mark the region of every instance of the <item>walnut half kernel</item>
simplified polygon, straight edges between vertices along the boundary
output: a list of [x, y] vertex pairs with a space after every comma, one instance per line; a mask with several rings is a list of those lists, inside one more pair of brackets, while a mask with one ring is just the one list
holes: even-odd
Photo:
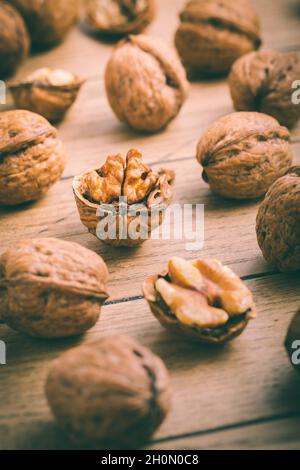
[[211, 259], [200, 259], [193, 261], [188, 261], [174, 256], [169, 262], [167, 272], [160, 275], [148, 278], [143, 285], [143, 291], [153, 313], [163, 325], [176, 331], [181, 331], [187, 335], [195, 337], [201, 341], [212, 343], [223, 343], [237, 337], [245, 328], [249, 320], [256, 317], [256, 309], [251, 292], [237, 275], [229, 268], [224, 266], [220, 261]]

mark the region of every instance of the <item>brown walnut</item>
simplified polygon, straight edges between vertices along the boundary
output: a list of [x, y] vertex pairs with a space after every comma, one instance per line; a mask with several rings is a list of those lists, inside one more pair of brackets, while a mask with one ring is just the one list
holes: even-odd
[[10, 89], [17, 108], [30, 110], [43, 116], [51, 122], [55, 123], [62, 120], [69, 109], [75, 101], [79, 91], [84, 81], [81, 77], [72, 74], [66, 71], [57, 69], [42, 68], [37, 70], [21, 81], [10, 83]]
[[285, 341], [285, 346], [290, 359], [291, 363], [299, 373], [300, 371], [300, 309], [295, 315], [288, 329], [287, 335]]
[[180, 15], [181, 23], [175, 35], [176, 46], [183, 63], [189, 68], [204, 75], [217, 75], [227, 73], [236, 59], [245, 54], [258, 48], [261, 44], [260, 35], [260, 21], [248, 0], [192, 0], [187, 2]]
[[225, 116], [213, 123], [200, 140], [197, 149], [197, 158], [203, 169], [203, 178], [210, 186], [211, 190], [220, 195], [228, 198], [245, 199], [257, 198], [264, 195], [274, 181], [285, 174], [291, 165], [293, 156], [290, 144], [290, 133], [285, 127], [281, 127], [275, 119], [265, 114], [253, 112], [237, 112]]
[[259, 208], [256, 228], [259, 245], [266, 260], [274, 265], [282, 271], [298, 271], [300, 268], [300, 167], [292, 167], [286, 175], [276, 181], [270, 188]]
[[114, 112], [121, 122], [125, 122], [135, 130], [149, 132], [156, 132], [166, 127], [178, 114], [186, 98], [188, 87], [185, 72], [176, 54], [158, 39], [140, 35], [132, 35], [119, 43], [107, 65], [105, 76], [106, 89], [109, 102]]
[[147, 440], [161, 423], [170, 409], [170, 390], [168, 374], [163, 362], [149, 350], [143, 347], [137, 342], [129, 337], [122, 336], [103, 337], [96, 342], [89, 343], [69, 351], [56, 360], [50, 370], [46, 384], [46, 393], [51, 409], [59, 424], [74, 440], [92, 447], [110, 448], [131, 447]]
[[54, 337], [64, 337], [81, 334], [94, 325], [99, 318], [101, 306], [107, 298], [106, 285], [108, 274], [106, 266], [101, 257], [89, 250], [77, 244], [52, 238], [39, 238], [17, 242], [0, 257], [0, 318], [9, 326], [18, 331], [32, 336], [49, 338]]
[[13, 74], [28, 54], [29, 50], [29, 36], [23, 19], [15, 8], [3, 1], [0, 1], [0, 26], [1, 24], [0, 33], [0, 79], [4, 79]]
[[89, 25], [94, 31], [108, 35], [125, 35], [131, 33], [140, 33], [152, 22], [155, 16], [156, 8], [155, 0], [88, 0], [86, 7], [86, 18]]
[[25, 110], [14, 110], [0, 113], [0, 204], [9, 205], [14, 205], [38, 199], [44, 195], [49, 189], [60, 177], [64, 169], [65, 152], [61, 142], [57, 137], [57, 130], [49, 124], [49, 122], [39, 115]]
[[272, 51], [261, 51], [257, 52], [252, 52], [242, 57], [236, 61], [232, 68], [229, 78], [230, 89], [235, 108], [237, 111], [259, 111], [270, 115], [274, 117], [283, 125], [290, 127], [294, 126], [300, 117], [300, 107], [292, 102], [293, 83], [300, 78], [300, 62], [297, 53], [284, 53]]
[[[130, 149], [125, 159], [121, 154], [108, 156], [104, 165], [100, 168], [89, 170], [74, 178], [73, 185], [73, 191], [82, 223], [87, 227], [89, 231], [105, 243], [117, 246], [132, 246], [144, 242], [149, 236], [152, 230], [158, 227], [162, 222], [167, 208], [171, 203], [173, 195], [172, 186], [175, 177], [174, 172], [162, 169], [156, 173], [143, 163], [141, 153], [135, 149]], [[107, 220], [108, 228], [105, 224], [105, 233], [99, 232], [99, 225], [103, 220]], [[137, 228], [137, 235], [131, 234], [130, 227]], [[123, 230], [125, 221], [128, 229], [124, 234]], [[144, 222], [145, 226], [139, 226]], [[109, 235], [109, 227], [112, 230]]]

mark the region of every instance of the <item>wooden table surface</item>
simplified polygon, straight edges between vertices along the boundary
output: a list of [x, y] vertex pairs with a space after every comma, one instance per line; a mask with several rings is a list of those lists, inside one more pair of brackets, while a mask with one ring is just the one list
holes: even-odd
[[[37, 236], [49, 236], [77, 242], [101, 254], [107, 263], [110, 271], [110, 303], [103, 308], [101, 319], [82, 339], [47, 341], [30, 339], [0, 324], [0, 339], [7, 343], [7, 365], [0, 367], [0, 449], [52, 449], [69, 448], [70, 444], [54, 423], [43, 393], [44, 380], [51, 360], [70, 347], [89, 339], [119, 333], [132, 335], [163, 358], [170, 372], [173, 391], [173, 407], [168, 417], [149, 444], [152, 449], [215, 449], [300, 448], [300, 379], [290, 365], [282, 343], [289, 323], [300, 304], [299, 276], [279, 274], [263, 260], [256, 241], [255, 224], [258, 202], [229, 202], [213, 196], [201, 178], [201, 169], [195, 159], [195, 146], [202, 133], [213, 120], [233, 110], [226, 81], [222, 80], [192, 83], [189, 97], [180, 115], [165, 132], [150, 136], [143, 136], [130, 131], [118, 122], [108, 105], [104, 89], [103, 77], [105, 65], [114, 45], [101, 43], [75, 28], [61, 46], [49, 52], [33, 56], [18, 71], [19, 77], [41, 66], [61, 67], [89, 76], [75, 105], [58, 129], [66, 146], [68, 158], [65, 174], [44, 199], [36, 203], [13, 209], [0, 209], [0, 229], [1, 251], [19, 239]], [[147, 163], [166, 166], [176, 171], [175, 203], [205, 203], [205, 245], [200, 252], [185, 251], [185, 241], [147, 241], [142, 247], [132, 250], [113, 249], [103, 245], [81, 225], [72, 193], [71, 185], [73, 176], [87, 168], [102, 163], [108, 153], [125, 152], [132, 146], [141, 147]], [[234, 269], [254, 292], [259, 315], [242, 335], [224, 348], [215, 349], [196, 346], [165, 331], [153, 317], [141, 295], [141, 284], [146, 276], [158, 272], [174, 254], [188, 258], [201, 257], [217, 257]], [[295, 0], [255, 0], [255, 5], [262, 18], [264, 47], [271, 47], [283, 51], [300, 50], [300, 4]], [[184, 0], [159, 0], [159, 15], [147, 33], [163, 37], [171, 44], [177, 21], [177, 15]], [[296, 162], [300, 163], [300, 125], [292, 133], [292, 144]]]

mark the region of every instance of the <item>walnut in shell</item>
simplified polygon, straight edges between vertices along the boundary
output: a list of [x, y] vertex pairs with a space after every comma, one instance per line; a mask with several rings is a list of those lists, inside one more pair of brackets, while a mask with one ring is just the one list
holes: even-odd
[[69, 109], [75, 101], [79, 91], [84, 81], [82, 78], [64, 70], [56, 69], [43, 68], [37, 70], [21, 81], [11, 83], [10, 88], [13, 98], [17, 107], [21, 109], [26, 109], [37, 113], [43, 116], [51, 122], [55, 123], [62, 120]]
[[245, 54], [258, 48], [261, 44], [260, 35], [260, 20], [248, 0], [192, 0], [187, 2], [180, 16], [181, 22], [175, 36], [176, 46], [184, 64], [193, 71], [199, 72], [204, 75], [217, 75], [227, 73], [236, 59]]
[[300, 268], [300, 167], [294, 167], [289, 170], [288, 174], [277, 180], [270, 188], [259, 208], [256, 227], [258, 242], [264, 256], [267, 261], [273, 264], [281, 271], [298, 271]]
[[230, 89], [235, 108], [237, 111], [259, 111], [270, 115], [274, 117], [283, 125], [290, 127], [296, 124], [300, 117], [300, 107], [294, 104], [291, 97], [293, 89], [293, 83], [300, 78], [300, 62], [297, 53], [284, 53], [272, 51], [261, 51], [257, 52], [252, 52], [242, 57], [236, 61], [232, 68], [229, 78]]
[[73, 191], [82, 223], [87, 227], [89, 231], [105, 243], [117, 246], [132, 246], [142, 243], [149, 238], [151, 231], [158, 227], [162, 222], [167, 208], [171, 202], [173, 194], [171, 186], [175, 177], [173, 171], [163, 170], [155, 172], [143, 163], [141, 153], [135, 149], [130, 149], [125, 160], [121, 154], [108, 156], [104, 165], [99, 169], [91, 169], [74, 178], [73, 185]]
[[105, 76], [106, 89], [109, 102], [117, 117], [135, 130], [149, 132], [156, 132], [164, 128], [177, 116], [186, 98], [188, 87], [185, 72], [175, 53], [159, 40], [142, 35], [131, 36], [119, 43], [107, 65]]
[[24, 110], [14, 110], [0, 113], [0, 204], [7, 205], [14, 205], [35, 200], [43, 196], [49, 189], [60, 177], [64, 169], [65, 152], [62, 143], [57, 137], [57, 130], [49, 124], [49, 122], [40, 115]]
[[86, 18], [89, 25], [94, 31], [107, 35], [125, 35], [131, 33], [140, 33], [154, 20], [156, 8], [155, 0], [88, 0], [86, 7]]
[[143, 347], [137, 342], [129, 337], [122, 336], [103, 337], [96, 342], [90, 343], [68, 351], [55, 361], [50, 370], [46, 383], [46, 393], [51, 409], [59, 424], [74, 440], [92, 447], [110, 448], [133, 447], [146, 441], [163, 421], [170, 408], [170, 390], [168, 374], [163, 362], [149, 350]]
[[94, 325], [99, 318], [101, 306], [107, 298], [106, 287], [108, 274], [106, 266], [102, 258], [93, 252], [77, 244], [52, 238], [39, 238], [17, 242], [0, 257], [0, 318], [9, 326], [18, 331], [32, 336], [45, 338], [64, 337], [81, 334]]
[[77, 20], [79, 11], [79, 0], [7, 0], [17, 8], [26, 21], [33, 45], [38, 48], [46, 48], [54, 45], [62, 41], [66, 34]]
[[218, 344], [224, 343], [241, 334], [250, 320], [256, 316], [256, 309], [251, 292], [237, 275], [219, 261], [211, 259], [198, 259], [194, 261], [188, 261], [174, 256], [169, 262], [167, 270], [158, 275], [149, 277], [143, 284], [143, 293], [150, 306], [152, 312], [164, 327], [198, 339], [200, 342]]
[[285, 341], [285, 346], [291, 362], [297, 371], [300, 372], [300, 309], [294, 317], [288, 329], [287, 335]]
[[4, 1], [0, 1], [0, 26], [1, 24], [0, 33], [0, 79], [3, 79], [13, 74], [28, 54], [29, 50], [29, 36], [23, 19], [16, 9]]
[[293, 156], [290, 144], [290, 135], [288, 129], [280, 126], [276, 119], [262, 113], [250, 112], [237, 112], [223, 117], [215, 122], [206, 132], [201, 139], [197, 148], [197, 158], [203, 169], [203, 178], [210, 186], [211, 190], [220, 195], [228, 198], [245, 199], [257, 198], [264, 195], [274, 181], [285, 174], [291, 165]]

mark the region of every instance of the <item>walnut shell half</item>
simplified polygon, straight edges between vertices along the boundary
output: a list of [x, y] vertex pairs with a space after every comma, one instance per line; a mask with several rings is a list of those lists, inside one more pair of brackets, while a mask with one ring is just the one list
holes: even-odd
[[268, 189], [275, 180], [284, 175], [291, 166], [293, 157], [290, 142], [290, 133], [285, 127], [281, 127], [275, 119], [265, 114], [253, 112], [237, 112], [225, 116], [213, 123], [200, 140], [197, 149], [197, 159], [203, 168], [203, 178], [210, 186], [211, 190], [220, 195], [228, 198], [243, 199], [257, 198], [265, 194]]
[[49, 338], [54, 337], [64, 337], [81, 334], [94, 325], [99, 318], [101, 306], [107, 298], [106, 287], [108, 275], [106, 266], [102, 258], [93, 252], [77, 244], [52, 238], [39, 238], [17, 242], [0, 257], [0, 317], [7, 325], [16, 330], [32, 336]]
[[300, 374], [300, 309], [295, 315], [288, 329], [287, 335], [285, 340], [285, 344], [286, 350], [290, 359], [291, 363]]
[[113, 448], [133, 447], [145, 442], [152, 434], [164, 419], [170, 408], [170, 393], [168, 373], [162, 361], [149, 350], [143, 347], [139, 343], [128, 337], [123, 336], [103, 337], [99, 340], [68, 351], [55, 361], [50, 370], [46, 384], [46, 393], [51, 409], [59, 424], [75, 441], [85, 444], [90, 447]]
[[183, 63], [189, 68], [204, 75], [217, 75], [227, 73], [234, 61], [243, 55], [259, 47], [261, 43], [260, 36], [260, 21], [251, 4], [246, 0], [192, 0], [187, 2], [185, 7], [180, 15], [181, 23], [177, 30], [175, 37], [176, 46]]
[[294, 126], [300, 117], [300, 106], [293, 103], [291, 98], [294, 82], [300, 78], [300, 62], [297, 53], [284, 53], [272, 51], [260, 51], [258, 52], [252, 52], [242, 57], [236, 61], [232, 68], [229, 78], [230, 89], [235, 108], [237, 111], [259, 111], [270, 115], [274, 117], [283, 125], [290, 127]]
[[49, 124], [49, 122], [40, 115], [23, 110], [14, 110], [0, 113], [0, 204], [9, 205], [14, 205], [38, 199], [44, 195], [49, 189], [60, 177], [64, 169], [65, 152], [62, 143], [57, 137], [57, 130]]
[[267, 261], [273, 264], [282, 271], [298, 271], [300, 268], [300, 167], [292, 167], [286, 175], [279, 179], [271, 186], [259, 208], [256, 227], [258, 242], [264, 256]]
[[161, 225], [167, 208], [170, 204], [173, 196], [172, 185], [175, 177], [174, 173], [167, 170], [161, 170], [157, 173], [142, 163], [142, 155], [137, 149], [132, 149], [127, 153], [126, 162], [122, 155], [113, 155], [108, 157], [105, 163], [101, 168], [91, 169], [74, 178], [73, 185], [73, 190], [79, 213], [82, 222], [92, 234], [96, 235], [104, 243], [115, 246], [134, 246], [142, 243], [150, 237], [151, 231]]
[[66, 71], [57, 69], [42, 68], [37, 70], [21, 81], [15, 82], [11, 82], [9, 86], [11, 92], [17, 108], [30, 110], [43, 116], [51, 122], [55, 123], [61, 121], [76, 99], [80, 89], [85, 80]]
[[156, 132], [164, 128], [178, 115], [187, 95], [188, 85], [185, 72], [176, 54], [158, 39], [140, 35], [131, 35], [117, 45], [106, 67], [105, 78], [106, 89], [109, 102], [117, 117], [137, 131]]
[[155, 0], [88, 0], [86, 7], [86, 18], [89, 25], [94, 31], [108, 35], [125, 35], [131, 33], [140, 33], [153, 21], [156, 11], [156, 4]]
[[241, 279], [219, 261], [210, 259], [199, 259], [192, 262], [177, 258], [172, 258], [169, 262], [168, 267], [164, 272], [158, 275], [149, 277], [143, 284], [143, 293], [150, 306], [152, 312], [162, 325], [168, 329], [183, 333], [189, 337], [193, 337], [203, 343], [221, 344], [231, 340], [242, 333], [251, 318], [256, 317], [256, 310], [251, 293]]

